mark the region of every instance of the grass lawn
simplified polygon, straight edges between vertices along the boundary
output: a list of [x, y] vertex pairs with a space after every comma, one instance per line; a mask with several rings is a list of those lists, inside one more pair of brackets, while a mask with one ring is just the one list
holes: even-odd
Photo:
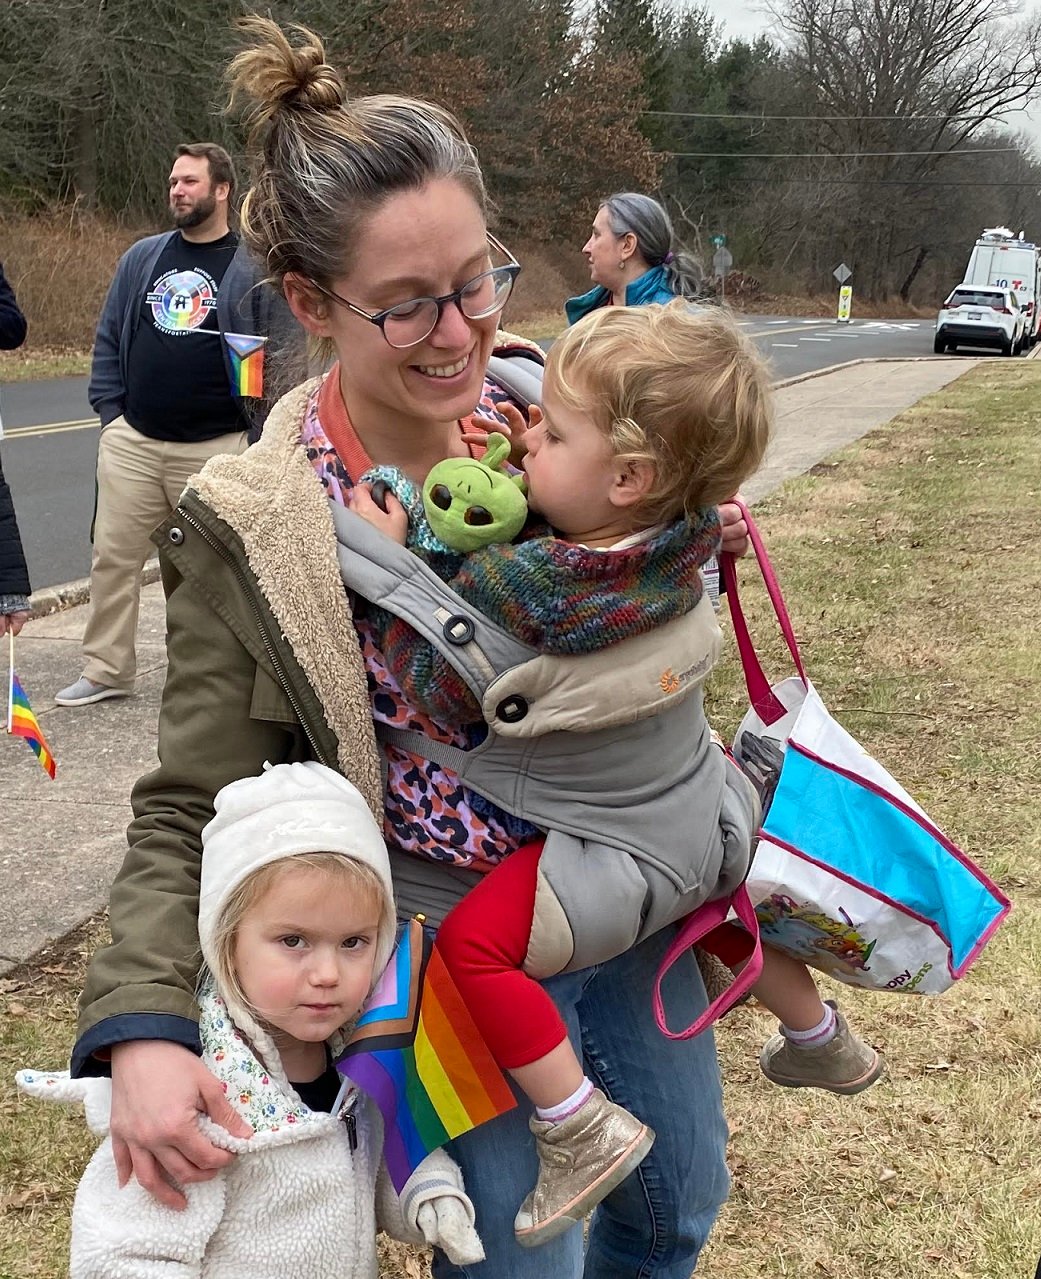
[[[698, 1272], [707, 1279], [1005, 1279], [1032, 1276], [1041, 1248], [1041, 1021], [1035, 990], [1041, 966], [1041, 750], [1041, 660], [1036, 615], [1041, 592], [1041, 476], [1037, 405], [1041, 397], [1041, 364], [988, 362], [789, 485], [757, 509], [815, 683], [833, 711], [1014, 899], [1014, 912], [966, 980], [939, 999], [873, 995], [826, 985], [858, 1029], [887, 1054], [889, 1075], [860, 1099], [773, 1088], [757, 1073], [757, 1051], [774, 1026], [764, 1010], [744, 1005], [717, 1032], [732, 1134], [733, 1191]], [[66, 1222], [75, 1182], [92, 1145], [80, 1120], [16, 1096], [9, 1079], [18, 1065], [55, 1066], [65, 1059], [84, 960], [103, 930], [96, 921], [0, 983], [0, 1279], [55, 1279], [65, 1272]], [[787, 673], [749, 566], [744, 567], [746, 610], [776, 678]], [[733, 729], [742, 712], [742, 693], [732, 661], [711, 686], [711, 711], [718, 728]], [[385, 1253], [383, 1272], [398, 1279], [426, 1274], [421, 1256], [396, 1248]]]
[[0, 385], [6, 383], [88, 375], [90, 371], [91, 352], [33, 350], [23, 351], [0, 352]]

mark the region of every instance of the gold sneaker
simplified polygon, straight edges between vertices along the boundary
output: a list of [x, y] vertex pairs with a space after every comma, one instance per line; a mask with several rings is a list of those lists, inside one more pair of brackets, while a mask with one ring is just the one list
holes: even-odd
[[764, 1046], [760, 1058], [760, 1067], [764, 1076], [782, 1087], [814, 1087], [845, 1095], [853, 1095], [869, 1087], [879, 1079], [884, 1071], [884, 1060], [872, 1046], [853, 1033], [834, 1001], [828, 999], [827, 1004], [836, 1009], [837, 1027], [833, 1038], [821, 1047], [802, 1048], [793, 1044], [781, 1033], [772, 1036]]
[[595, 1088], [587, 1101], [575, 1113], [555, 1123], [532, 1117], [528, 1124], [535, 1137], [540, 1168], [537, 1186], [525, 1199], [514, 1221], [515, 1236], [522, 1246], [533, 1247], [557, 1237], [578, 1222], [632, 1172], [648, 1153], [656, 1136], [650, 1128], [621, 1107], [609, 1101], [602, 1091]]

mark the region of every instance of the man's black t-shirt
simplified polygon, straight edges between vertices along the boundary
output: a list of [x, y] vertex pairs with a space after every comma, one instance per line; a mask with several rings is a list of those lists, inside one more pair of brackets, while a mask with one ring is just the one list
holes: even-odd
[[136, 430], [153, 439], [192, 443], [247, 429], [248, 422], [231, 388], [217, 320], [217, 292], [236, 250], [238, 238], [234, 231], [210, 243], [189, 243], [178, 230], [158, 258], [129, 349], [124, 417]]

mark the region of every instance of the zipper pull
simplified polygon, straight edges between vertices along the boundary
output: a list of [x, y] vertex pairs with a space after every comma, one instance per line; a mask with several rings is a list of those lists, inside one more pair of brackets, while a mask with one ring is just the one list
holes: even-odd
[[357, 1148], [357, 1123], [354, 1111], [358, 1095], [357, 1090], [352, 1088], [350, 1081], [344, 1080], [334, 1108], [337, 1118], [344, 1123], [348, 1140], [349, 1148], [353, 1153]]

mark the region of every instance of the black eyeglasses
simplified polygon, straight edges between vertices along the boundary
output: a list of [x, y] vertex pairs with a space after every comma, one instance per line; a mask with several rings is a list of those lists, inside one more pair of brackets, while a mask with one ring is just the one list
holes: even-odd
[[489, 233], [487, 237], [492, 247], [510, 259], [510, 264], [493, 268], [478, 275], [456, 290], [440, 297], [418, 297], [374, 313], [368, 312], [311, 279], [311, 284], [322, 294], [379, 327], [389, 345], [397, 349], [405, 349], [423, 342], [437, 326], [446, 305], [454, 303], [465, 318], [477, 321], [502, 311], [511, 294], [521, 267], [511, 252]]

